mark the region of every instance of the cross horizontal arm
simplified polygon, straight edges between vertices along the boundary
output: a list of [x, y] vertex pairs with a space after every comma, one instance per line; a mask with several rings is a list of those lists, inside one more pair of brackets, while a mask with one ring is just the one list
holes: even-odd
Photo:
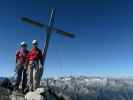
[[64, 31], [56, 28], [53, 28], [53, 31], [61, 35], [71, 37], [69, 38], [74, 38], [76, 36], [74, 34], [67, 32]]
[[[25, 17], [24, 17], [20, 19], [24, 22], [32, 25], [35, 26], [42, 28], [46, 28], [47, 29], [52, 28], [47, 25], [43, 24], [41, 24], [41, 23], [30, 19]], [[55, 32], [61, 35], [66, 36], [72, 38], [76, 37], [75, 36], [74, 34], [67, 32], [64, 31], [57, 28], [52, 27], [54, 28], [50, 29], [53, 31], [51, 32]]]
[[42, 28], [46, 27], [48, 26], [44, 26], [46, 25], [40, 23], [40, 22], [35, 21], [25, 17], [22, 17], [21, 20], [22, 21], [24, 22], [32, 25], [35, 26]]

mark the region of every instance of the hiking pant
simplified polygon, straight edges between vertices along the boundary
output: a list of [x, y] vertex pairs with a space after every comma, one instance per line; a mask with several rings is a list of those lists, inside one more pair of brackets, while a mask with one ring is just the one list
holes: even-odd
[[26, 88], [27, 84], [27, 70], [26, 70], [24, 65], [20, 64], [18, 64], [16, 70], [17, 76], [16, 85], [15, 83], [16, 89], [19, 89], [19, 87], [22, 80], [22, 89], [24, 90]]
[[43, 72], [43, 66], [38, 62], [40, 61], [36, 61], [36, 62], [29, 63], [28, 68], [28, 85], [30, 90], [34, 90], [38, 88], [39, 88], [40, 84], [40, 82]]

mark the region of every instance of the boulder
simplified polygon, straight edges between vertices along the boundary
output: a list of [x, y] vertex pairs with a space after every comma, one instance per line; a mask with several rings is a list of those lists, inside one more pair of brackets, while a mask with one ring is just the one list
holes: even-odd
[[25, 100], [24, 95], [23, 94], [16, 91], [15, 93], [15, 91], [11, 93], [13, 94], [10, 95], [10, 99], [13, 100]]
[[44, 96], [40, 94], [44, 92], [44, 88], [39, 88], [33, 92], [31, 91], [26, 94], [25, 97], [26, 100], [44, 100]]
[[10, 100], [10, 96], [11, 94], [10, 90], [0, 87], [0, 100]]

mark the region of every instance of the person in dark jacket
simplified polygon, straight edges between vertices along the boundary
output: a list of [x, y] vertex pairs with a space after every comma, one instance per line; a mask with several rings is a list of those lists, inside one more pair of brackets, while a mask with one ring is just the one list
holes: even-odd
[[27, 64], [28, 66], [27, 61], [27, 56], [29, 52], [27, 49], [27, 43], [23, 41], [23, 42], [20, 43], [21, 47], [19, 49], [16, 54], [16, 69], [17, 77], [15, 87], [16, 90], [18, 90], [21, 82], [22, 80], [22, 90], [24, 91], [26, 87], [27, 89]]

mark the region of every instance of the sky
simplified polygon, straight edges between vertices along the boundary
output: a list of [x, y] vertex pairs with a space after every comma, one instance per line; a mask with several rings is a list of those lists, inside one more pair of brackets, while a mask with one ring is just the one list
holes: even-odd
[[38, 39], [40, 48], [43, 48], [46, 32], [37, 28], [21, 22], [20, 19], [21, 17], [25, 16], [46, 24], [48, 23], [48, 19], [50, 12], [50, 8], [56, 8], [55, 24], [54, 27], [57, 27], [66, 31], [74, 33], [76, 35], [76, 39], [70, 39], [66, 37], [61, 36], [53, 32], [49, 47], [46, 61], [44, 67], [44, 72], [43, 77], [66, 76], [72, 75], [76, 76], [80, 75], [93, 76], [107, 76], [105, 77], [111, 76], [115, 77], [122, 76], [133, 76], [133, 5], [133, 0], [0, 0], [0, 41], [1, 45], [0, 50], [0, 76], [10, 76], [10, 77], [14, 75], [15, 65], [15, 55], [16, 51], [19, 47], [19, 43], [22, 41], [27, 41], [30, 51], [31, 47], [31, 43], [33, 39]]

